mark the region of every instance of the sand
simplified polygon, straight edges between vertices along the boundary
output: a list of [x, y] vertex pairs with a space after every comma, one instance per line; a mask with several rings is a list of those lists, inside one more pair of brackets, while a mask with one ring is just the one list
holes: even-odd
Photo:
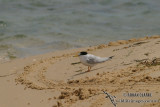
[[[117, 104], [117, 107], [160, 107], [160, 42], [160, 38], [159, 34], [154, 36], [127, 40], [121, 40], [102, 45], [83, 48], [60, 51], [19, 59], [12, 60], [12, 61], [0, 64], [0, 107], [115, 107], [112, 103], [109, 98], [104, 98], [107, 96], [102, 92], [105, 91], [111, 95], [116, 97], [115, 100]], [[79, 62], [79, 57], [73, 57], [81, 51], [87, 51], [88, 53], [103, 57], [115, 56], [113, 59], [104, 63], [94, 66], [90, 72], [86, 72], [88, 68], [80, 63]], [[124, 96], [131, 93], [140, 94], [148, 93], [152, 96]], [[154, 100], [154, 102], [149, 102], [143, 103], [147, 100], [149, 101]], [[137, 102], [128, 102], [132, 100]], [[124, 99], [126, 102], [120, 101]]]

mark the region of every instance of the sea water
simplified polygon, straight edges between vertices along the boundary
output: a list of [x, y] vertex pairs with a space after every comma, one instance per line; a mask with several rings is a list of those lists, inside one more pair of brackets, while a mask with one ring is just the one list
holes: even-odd
[[122, 40], [153, 35], [160, 34], [160, 0], [0, 0], [0, 60], [6, 59], [13, 59], [19, 57], [26, 57], [32, 55], [34, 55], [66, 49], [76, 48], [108, 43], [109, 41]]

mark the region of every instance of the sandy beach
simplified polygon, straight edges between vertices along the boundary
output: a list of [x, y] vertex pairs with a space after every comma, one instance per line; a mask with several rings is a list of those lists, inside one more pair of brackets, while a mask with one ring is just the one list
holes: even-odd
[[[129, 40], [121, 40], [100, 45], [83, 48], [74, 49], [59, 51], [54, 52], [41, 55], [33, 56], [25, 58], [17, 59], [4, 63], [0, 64], [0, 107], [114, 107], [109, 97], [107, 98], [103, 91], [108, 92], [111, 96], [115, 96], [117, 98], [112, 98], [115, 100], [117, 107], [160, 107], [160, 42], [160, 36], [158, 35], [148, 37], [131, 39]], [[82, 51], [87, 51], [88, 53], [103, 57], [115, 56], [113, 59], [104, 63], [96, 65], [90, 72], [86, 72], [88, 68], [80, 63], [79, 62], [79, 57], [73, 57]], [[138, 96], [130, 96], [130, 93], [138, 94]], [[141, 96], [146, 93], [152, 96]]]

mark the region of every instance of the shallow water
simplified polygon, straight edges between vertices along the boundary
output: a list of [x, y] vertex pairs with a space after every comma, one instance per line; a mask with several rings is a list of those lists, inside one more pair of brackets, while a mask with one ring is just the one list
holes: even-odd
[[0, 59], [12, 59], [18, 57], [24, 57], [32, 55], [40, 54], [53, 51], [87, 46], [101, 44], [121, 39], [128, 39], [138, 37], [142, 37], [148, 35], [160, 34], [160, 0], [0, 0]]

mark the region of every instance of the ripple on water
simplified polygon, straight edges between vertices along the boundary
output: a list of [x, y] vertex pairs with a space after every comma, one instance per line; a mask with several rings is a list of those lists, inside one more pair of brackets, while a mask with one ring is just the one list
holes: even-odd
[[6, 62], [16, 58], [17, 56], [16, 55], [16, 51], [12, 45], [10, 44], [0, 44], [0, 63]]
[[0, 28], [5, 28], [7, 25], [8, 24], [4, 21], [0, 20]]

